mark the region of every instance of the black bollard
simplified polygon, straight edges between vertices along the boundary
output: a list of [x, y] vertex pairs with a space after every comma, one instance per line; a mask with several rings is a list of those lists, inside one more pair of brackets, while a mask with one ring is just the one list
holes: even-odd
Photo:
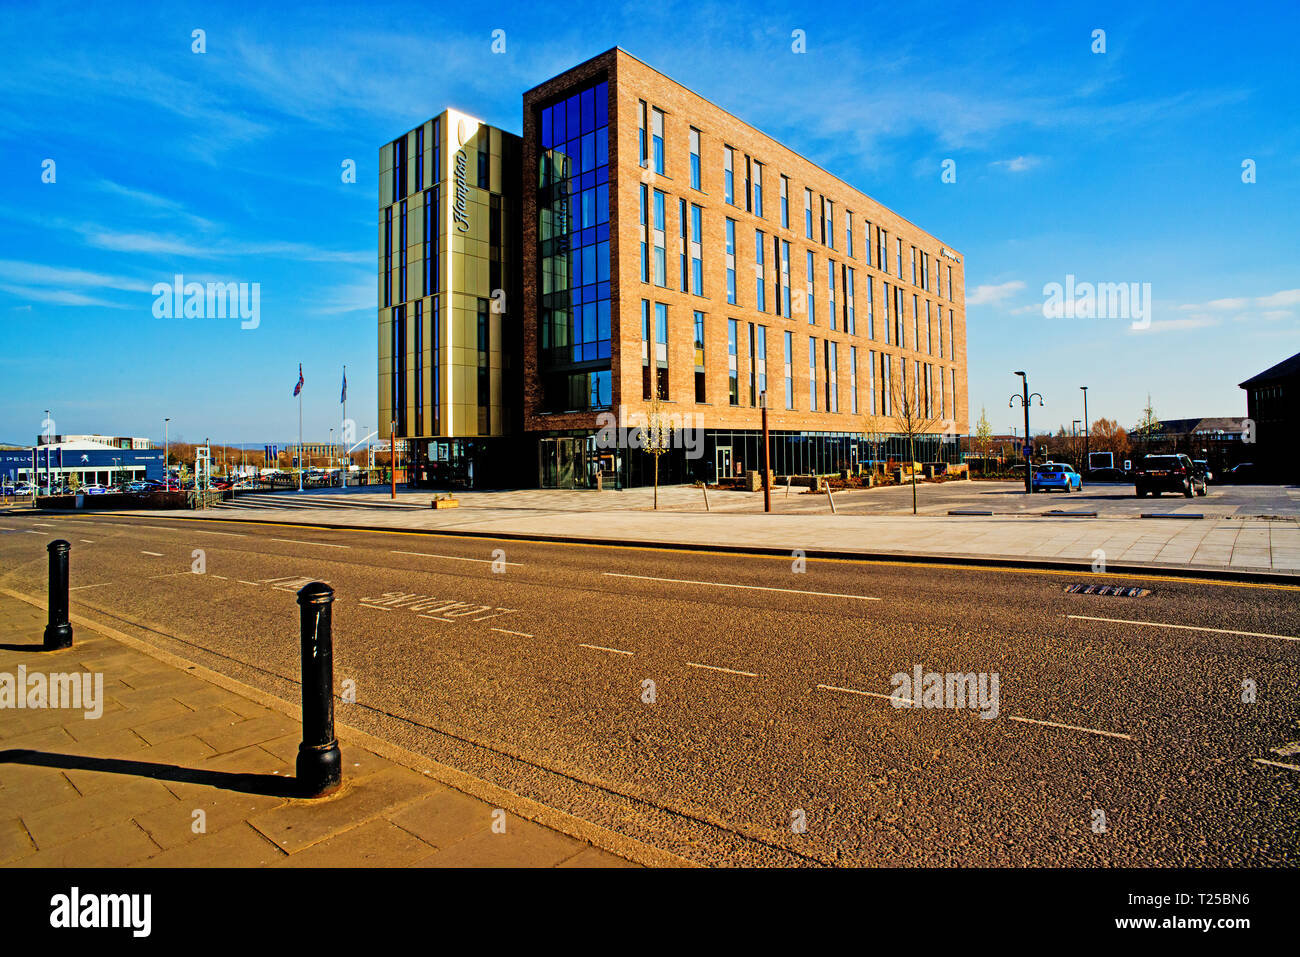
[[65, 540], [56, 540], [49, 543], [48, 621], [43, 638], [43, 649], [49, 651], [72, 647], [73, 631], [69, 621], [69, 563], [70, 543]]
[[331, 606], [334, 599], [333, 589], [321, 582], [312, 582], [297, 592], [300, 609], [303, 738], [296, 761], [296, 776], [301, 795], [305, 797], [321, 796], [338, 788], [341, 783], [341, 756], [334, 730]]

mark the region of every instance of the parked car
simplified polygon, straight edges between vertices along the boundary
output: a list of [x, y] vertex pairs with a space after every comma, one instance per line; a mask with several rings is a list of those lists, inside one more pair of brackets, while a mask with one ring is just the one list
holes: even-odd
[[1132, 480], [1128, 476], [1122, 469], [1114, 467], [1106, 467], [1092, 470], [1088, 474], [1089, 481], [1096, 482], [1109, 482], [1124, 483]]
[[92, 495], [105, 494], [109, 492], [109, 489], [102, 485], [94, 484], [83, 486], [80, 490], [82, 494]]
[[1056, 487], [1067, 493], [1077, 490], [1082, 490], [1082, 476], [1073, 469], [1069, 464], [1049, 462], [1035, 467], [1032, 478], [1031, 487], [1033, 491], [1046, 491]]
[[1158, 495], [1162, 492], [1180, 492], [1186, 497], [1197, 495], [1203, 496], [1207, 494], [1208, 488], [1204, 470], [1197, 466], [1186, 454], [1147, 454], [1137, 464], [1134, 474], [1136, 497], [1144, 497], [1149, 493]]
[[1229, 484], [1251, 484], [1263, 481], [1262, 471], [1253, 463], [1247, 462], [1236, 465], [1222, 473], [1219, 482]]

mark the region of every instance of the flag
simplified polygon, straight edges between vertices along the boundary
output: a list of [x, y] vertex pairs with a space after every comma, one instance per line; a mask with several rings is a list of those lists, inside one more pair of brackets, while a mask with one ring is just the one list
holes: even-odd
[[297, 397], [303, 388], [304, 382], [301, 363], [300, 366], [300, 372], [298, 381], [293, 390], [293, 396]]
[[341, 404], [346, 402], [347, 391], [346, 374], [346, 370], [344, 369], [343, 375], [341, 396], [340, 400]]

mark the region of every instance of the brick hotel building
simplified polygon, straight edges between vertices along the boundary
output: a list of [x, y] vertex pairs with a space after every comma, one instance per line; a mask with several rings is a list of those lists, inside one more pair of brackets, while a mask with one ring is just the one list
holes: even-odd
[[663, 411], [704, 430], [692, 454], [679, 447], [661, 458], [661, 481], [720, 478], [759, 467], [760, 404], [766, 392], [775, 472], [804, 474], [848, 468], [882, 453], [903, 454], [896, 417], [901, 391], [918, 398], [937, 434], [918, 445], [918, 459], [955, 458], [954, 436], [968, 431], [963, 260], [948, 246], [755, 129], [616, 47], [523, 94], [522, 139], [450, 110], [380, 150], [380, 417], [413, 443], [415, 482], [466, 480], [472, 462], [478, 484], [589, 486], [599, 469], [625, 485], [649, 482], [650, 457], [635, 449], [608, 447], [599, 439], [602, 413], [644, 414], [657, 393]]

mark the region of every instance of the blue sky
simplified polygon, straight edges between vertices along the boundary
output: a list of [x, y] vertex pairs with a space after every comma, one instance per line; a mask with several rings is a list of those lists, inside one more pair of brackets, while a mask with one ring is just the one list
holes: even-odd
[[[350, 416], [373, 429], [376, 404], [376, 164], [379, 145], [450, 105], [518, 132], [522, 91], [616, 44], [832, 171], [958, 249], [966, 258], [971, 425], [984, 405], [997, 432], [1020, 420], [1006, 405], [1023, 368], [1047, 401], [1035, 424], [1065, 425], [1082, 416], [1078, 385], [1089, 384], [1089, 413], [1135, 422], [1149, 390], [1159, 416], [1245, 415], [1240, 381], [1300, 349], [1300, 138], [1297, 4], [1181, 5], [1087, 4], [938, 5], [568, 4], [565, 18], [544, 4], [76, 4], [7, 5], [0, 41], [0, 440], [31, 442], [48, 407], [59, 431], [161, 436], [164, 415], [174, 437], [260, 444], [297, 436], [296, 364], [304, 363], [306, 435], [321, 440], [338, 421], [341, 366], [348, 364]], [[261, 325], [245, 331], [237, 320], [154, 318], [151, 286], [179, 272], [189, 280], [261, 283]], [[1135, 331], [1125, 319], [1044, 319], [1043, 285], [1077, 281], [1151, 283], [1151, 328]], [[506, 30], [506, 54], [490, 52], [494, 29]], [[344, 159], [357, 162], [357, 183], [340, 181]], [[206, 54], [191, 52], [193, 29], [206, 31]], [[806, 31], [807, 53], [791, 52], [793, 30]], [[1255, 161], [1256, 183], [1242, 183], [1243, 160]], [[956, 162], [957, 182], [940, 181], [946, 159]], [[43, 160], [55, 160], [55, 183], [42, 183]], [[1091, 52], [1095, 29], [1105, 30], [1106, 52]]]

